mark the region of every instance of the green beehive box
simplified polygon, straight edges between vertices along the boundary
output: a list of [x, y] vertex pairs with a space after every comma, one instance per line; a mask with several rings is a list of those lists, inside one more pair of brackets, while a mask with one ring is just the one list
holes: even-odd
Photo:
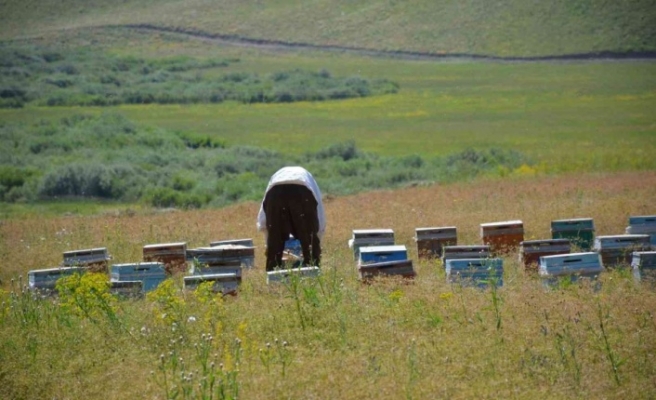
[[594, 223], [592, 218], [581, 218], [577, 219], [571, 219], [555, 220], [551, 222], [552, 239], [570, 239], [572, 246], [577, 247], [581, 251], [590, 251], [594, 242]]

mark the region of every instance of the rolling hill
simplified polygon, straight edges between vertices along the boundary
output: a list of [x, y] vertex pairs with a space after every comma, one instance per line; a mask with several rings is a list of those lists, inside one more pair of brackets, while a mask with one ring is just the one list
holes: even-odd
[[253, 39], [262, 39], [285, 42], [390, 50], [399, 50], [438, 54], [448, 53], [505, 56], [536, 56], [599, 53], [643, 53], [656, 51], [656, 3], [652, 0], [635, 0], [620, 2], [593, 0], [560, 0], [548, 2], [528, 2], [521, 0], [508, 0], [493, 2], [483, 0], [451, 1], [442, 0], [388, 1], [365, 1], [361, 2], [318, 0], [299, 3], [287, 0], [271, 2], [232, 0], [213, 1], [205, 0], [126, 0], [114, 2], [75, 0], [50, 1], [38, 0], [7, 0], [0, 5], [0, 38], [7, 40], [23, 37], [47, 36], [58, 30], [125, 24], [145, 24]]

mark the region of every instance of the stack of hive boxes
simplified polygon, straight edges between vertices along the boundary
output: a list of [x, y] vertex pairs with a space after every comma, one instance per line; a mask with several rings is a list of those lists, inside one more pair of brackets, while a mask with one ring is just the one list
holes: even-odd
[[191, 264], [190, 271], [190, 275], [183, 278], [183, 284], [185, 289], [195, 289], [201, 282], [210, 281], [214, 282], [213, 287], [214, 291], [226, 294], [236, 294], [237, 289], [241, 282], [242, 278], [242, 261], [241, 257], [243, 253], [241, 245], [239, 249], [229, 248], [225, 246], [218, 246], [214, 247], [203, 247], [187, 250], [187, 259]]
[[602, 263], [605, 268], [612, 268], [618, 266], [628, 266], [631, 262], [632, 253], [636, 251], [649, 251], [651, 248], [649, 235], [627, 234], [621, 235], [596, 236], [593, 249], [601, 255]]
[[633, 216], [629, 217], [629, 225], [626, 229], [626, 234], [646, 234], [650, 235], [650, 242], [652, 245], [656, 245], [656, 215], [649, 216]]
[[405, 245], [384, 245], [380, 246], [367, 246], [359, 248], [359, 260], [357, 266], [360, 279], [364, 280], [368, 280], [381, 275], [397, 275], [406, 278], [412, 278], [416, 275], [413, 266], [412, 261], [408, 259], [407, 249]]
[[593, 252], [585, 252], [583, 253], [575, 253], [559, 255], [544, 256], [540, 258], [540, 263], [538, 273], [542, 280], [545, 286], [552, 286], [558, 284], [558, 282], [564, 279], [569, 282], [573, 282], [577, 281], [581, 278], [587, 278], [595, 280], [603, 270], [600, 254]]
[[96, 272], [107, 273], [107, 266], [108, 262], [111, 258], [106, 248], [93, 248], [87, 249], [67, 251], [63, 253], [63, 260], [60, 267], [28, 271], [28, 288], [45, 294], [55, 294], [56, 281], [61, 278], [76, 274], [82, 274], [88, 272]]
[[457, 245], [457, 232], [456, 227], [434, 227], [430, 228], [415, 228], [415, 240], [417, 244], [417, 253], [419, 259], [432, 258], [438, 258], [442, 256], [442, 250], [444, 246], [452, 246]]
[[184, 273], [186, 270], [186, 250], [187, 246], [186, 242], [177, 242], [175, 243], [164, 243], [147, 245], [143, 247], [143, 260], [147, 262], [158, 262], [163, 263], [166, 271], [170, 275], [177, 273]]
[[480, 234], [483, 244], [489, 245], [493, 255], [507, 253], [517, 248], [524, 239], [524, 233], [523, 222], [520, 220], [514, 220], [512, 221], [506, 221], [480, 224]]
[[595, 228], [594, 227], [594, 222], [592, 218], [579, 218], [577, 219], [569, 219], [553, 220], [551, 223], [551, 231], [553, 239], [569, 239], [575, 251], [586, 252], [591, 250], [593, 245]]
[[546, 240], [538, 240], [524, 241], [520, 243], [519, 261], [527, 271], [537, 272], [540, 259], [543, 256], [566, 254], [571, 253], [571, 244], [569, 239], [548, 239]]

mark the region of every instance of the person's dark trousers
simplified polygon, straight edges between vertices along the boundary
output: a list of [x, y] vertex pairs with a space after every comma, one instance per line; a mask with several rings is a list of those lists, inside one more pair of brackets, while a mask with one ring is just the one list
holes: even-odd
[[266, 270], [271, 271], [278, 267], [282, 266], [282, 256], [285, 242], [291, 234], [301, 242], [304, 264], [320, 266], [321, 252], [320, 240], [318, 236], [319, 223], [317, 213], [317, 202], [310, 190], [304, 186], [293, 184], [281, 184], [272, 187], [265, 196], [263, 207], [266, 216], [268, 236], [267, 241], [267, 254]]

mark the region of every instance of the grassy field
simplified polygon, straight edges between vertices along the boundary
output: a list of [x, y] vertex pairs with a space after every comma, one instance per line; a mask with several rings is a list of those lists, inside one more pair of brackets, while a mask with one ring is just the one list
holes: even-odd
[[[247, 36], [393, 49], [527, 55], [603, 50], [650, 50], [653, 46], [653, 12], [647, 1], [612, 4], [586, 9], [583, 1], [528, 7], [518, 0], [505, 7], [479, 2], [455, 3], [444, 8], [419, 2], [358, 5], [320, 1], [293, 8], [283, 1], [264, 6], [246, 2], [221, 3], [221, 13], [205, 0], [150, 2], [128, 0], [120, 4], [69, 1], [65, 4], [7, 1], [0, 6], [0, 37], [43, 36], [39, 39], [12, 42], [92, 48], [118, 56], [240, 59], [238, 63], [204, 72], [210, 78], [226, 71], [267, 73], [291, 67], [318, 71], [325, 68], [335, 75], [390, 79], [400, 85], [400, 93], [357, 100], [250, 105], [236, 103], [158, 106], [78, 107], [28, 107], [0, 112], [2, 124], [28, 124], [88, 113], [103, 117], [67, 120], [93, 129], [87, 139], [111, 137], [112, 130], [95, 129], [99, 121], [119, 121], [128, 135], [136, 132], [182, 139], [175, 131], [209, 136], [230, 146], [247, 145], [280, 151], [292, 158], [350, 139], [361, 149], [382, 156], [447, 157], [466, 149], [502, 148], [528, 157], [530, 163], [462, 181], [340, 196], [325, 192], [327, 223], [321, 279], [277, 287], [265, 284], [263, 238], [254, 230], [258, 201], [202, 210], [154, 209], [133, 204], [74, 200], [31, 204], [2, 204], [0, 228], [0, 399], [246, 398], [646, 398], [655, 397], [656, 299], [653, 284], [636, 283], [626, 267], [603, 272], [598, 289], [588, 284], [545, 289], [537, 277], [522, 270], [515, 251], [504, 257], [504, 287], [479, 291], [447, 284], [443, 267], [438, 261], [418, 261], [413, 236], [417, 226], [457, 226], [459, 244], [478, 244], [480, 223], [523, 219], [526, 239], [548, 238], [551, 219], [593, 217], [597, 235], [623, 234], [629, 215], [654, 215], [656, 134], [656, 64], [649, 62], [494, 63], [449, 60], [442, 62], [365, 57], [336, 52], [261, 50], [172, 35], [121, 29], [75, 29], [106, 24], [151, 22]], [[141, 261], [144, 244], [185, 241], [190, 248], [208, 245], [209, 241], [252, 236], [257, 247], [255, 268], [246, 271], [238, 296], [222, 299], [205, 291], [183, 292], [179, 275], [143, 300], [120, 301], [105, 295], [107, 276], [69, 283], [59, 300], [34, 298], [24, 287], [28, 270], [58, 266], [66, 250], [107, 246], [114, 263]], [[352, 254], [346, 244], [353, 229], [393, 228], [397, 243], [407, 245], [418, 274], [413, 283], [385, 279], [366, 286], [358, 281]], [[95, 153], [67, 151], [84, 161], [106, 162]]]
[[56, 30], [105, 25], [147, 23], [170, 27], [180, 27], [214, 33], [261, 39], [329, 45], [438, 53], [467, 53], [508, 56], [526, 56], [616, 51], [656, 51], [656, 15], [652, 0], [635, 0], [619, 2], [605, 2], [589, 0], [560, 0], [547, 3], [527, 3], [521, 0], [512, 0], [496, 3], [480, 0], [460, 2], [422, 0], [401, 2], [391, 1], [380, 2], [374, 1], [359, 2], [320, 0], [302, 4], [290, 1], [269, 2], [225, 0], [220, 2], [204, 0], [128, 0], [117, 3], [98, 1], [67, 0], [63, 2], [7, 0], [0, 5], [0, 38], [11, 38], [51, 34]]
[[[594, 217], [597, 235], [623, 233], [629, 215], [653, 213], [656, 177], [652, 171], [487, 181], [372, 193], [326, 199], [327, 227], [322, 280], [288, 287], [266, 286], [263, 268], [262, 237], [255, 232], [256, 203], [247, 203], [219, 210], [158, 213], [118, 213], [87, 217], [37, 217], [7, 220], [0, 225], [3, 288], [0, 315], [0, 398], [167, 398], [180, 389], [179, 398], [206, 398], [213, 378], [214, 398], [495, 398], [502, 397], [525, 398], [652, 398], [656, 392], [653, 379], [656, 337], [655, 292], [646, 284], [636, 284], [625, 269], [604, 272], [599, 291], [585, 285], [549, 290], [519, 266], [516, 252], [504, 257], [504, 286], [497, 291], [464, 289], [445, 283], [444, 270], [438, 262], [417, 262], [412, 236], [416, 227], [455, 225], [460, 245], [479, 243], [478, 224], [518, 218], [525, 222], [525, 239], [548, 238], [552, 218]], [[145, 300], [117, 301], [98, 296], [98, 282], [89, 280], [57, 302], [32, 299], [17, 287], [29, 269], [56, 266], [65, 250], [106, 245], [115, 263], [139, 261], [144, 244], [185, 240], [190, 247], [204, 246], [211, 240], [252, 236], [257, 247], [255, 268], [246, 271], [239, 295], [222, 300], [204, 293], [180, 293], [178, 278]], [[346, 244], [353, 228], [394, 228], [397, 242], [408, 246], [418, 274], [413, 284], [389, 280], [363, 286], [357, 279], [352, 255]]]

